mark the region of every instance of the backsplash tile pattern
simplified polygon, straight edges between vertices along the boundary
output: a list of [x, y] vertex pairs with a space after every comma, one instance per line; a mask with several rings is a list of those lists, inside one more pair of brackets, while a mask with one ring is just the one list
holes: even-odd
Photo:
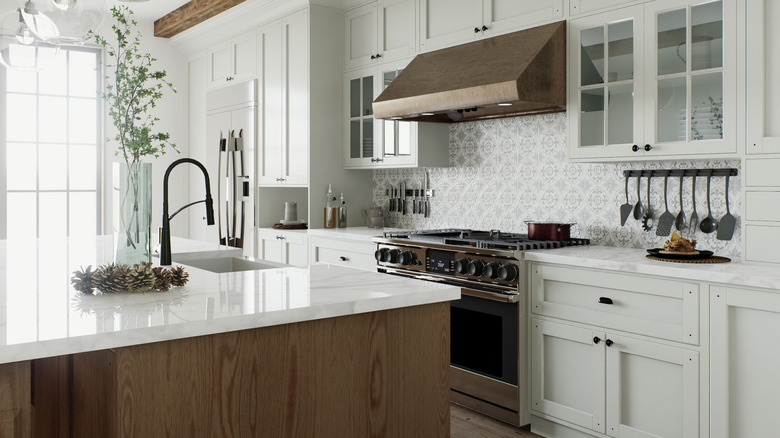
[[[573, 163], [567, 161], [566, 113], [552, 114], [453, 124], [450, 128], [450, 168], [374, 170], [374, 202], [387, 208], [389, 199], [384, 190], [405, 180], [408, 188], [415, 188], [422, 183], [424, 172], [428, 170], [435, 195], [431, 200], [431, 217], [410, 214], [390, 213], [385, 226], [414, 229], [455, 228], [490, 229], [526, 233], [525, 220], [577, 223], [571, 230], [574, 237], [588, 237], [596, 244], [626, 247], [648, 248], [662, 246], [666, 238], [642, 230], [642, 223], [630, 217], [625, 226], [620, 226], [619, 209], [625, 201], [623, 169], [708, 168], [740, 167], [740, 160], [707, 160], [651, 162]], [[743, 209], [741, 193], [742, 176], [740, 168], [740, 175], [731, 178], [729, 190], [730, 212], [737, 217], [737, 228], [731, 241], [716, 240], [715, 233], [705, 234], [697, 230], [695, 237], [700, 243], [696, 246], [732, 258], [740, 258], [742, 250], [741, 220]], [[725, 182], [723, 177], [713, 177], [711, 184], [712, 213], [717, 220], [726, 213], [724, 194]], [[664, 211], [663, 178], [653, 178], [651, 194], [655, 222]], [[706, 178], [698, 177], [696, 188], [696, 205], [700, 220], [707, 216], [706, 193]], [[676, 216], [679, 211], [679, 178], [669, 178], [669, 210]], [[684, 200], [686, 216], [691, 214], [691, 178], [684, 178]], [[636, 178], [629, 181], [629, 201], [636, 204]], [[643, 203], [646, 207], [646, 179], [642, 178], [641, 190]]]

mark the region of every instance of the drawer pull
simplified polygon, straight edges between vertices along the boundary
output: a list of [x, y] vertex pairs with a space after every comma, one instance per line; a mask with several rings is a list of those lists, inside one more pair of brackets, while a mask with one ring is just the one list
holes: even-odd
[[611, 305], [613, 304], [613, 300], [610, 298], [604, 297], [600, 297], [598, 301], [601, 304], [606, 304]]
[[593, 338], [594, 345], [595, 344], [597, 344], [602, 340], [597, 336]]
[[348, 258], [344, 256], [340, 256], [339, 259], [342, 261], [348, 261]]
[[605, 342], [605, 343], [607, 347], [611, 347], [613, 345], [613, 341], [609, 339], [608, 338]]

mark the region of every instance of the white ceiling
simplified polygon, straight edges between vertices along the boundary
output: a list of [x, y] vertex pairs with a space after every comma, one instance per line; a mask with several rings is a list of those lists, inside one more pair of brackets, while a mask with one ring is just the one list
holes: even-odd
[[122, 5], [127, 6], [133, 10], [135, 19], [154, 21], [158, 19], [188, 2], [190, 0], [163, 0], [133, 1], [106, 0], [108, 10], [115, 5]]

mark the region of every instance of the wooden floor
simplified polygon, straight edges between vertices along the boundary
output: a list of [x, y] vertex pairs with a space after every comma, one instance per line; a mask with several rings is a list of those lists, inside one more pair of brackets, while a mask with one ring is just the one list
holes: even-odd
[[450, 405], [451, 419], [451, 438], [504, 438], [511, 437], [516, 438], [520, 437], [527, 438], [543, 438], [540, 436], [529, 431], [529, 426], [519, 428], [491, 418], [454, 403]]

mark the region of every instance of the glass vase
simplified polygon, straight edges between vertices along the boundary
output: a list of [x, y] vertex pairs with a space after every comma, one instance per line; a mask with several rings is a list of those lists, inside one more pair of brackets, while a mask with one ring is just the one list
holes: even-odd
[[132, 265], [143, 262], [151, 262], [151, 236], [152, 190], [151, 182], [152, 176], [151, 163], [143, 163], [137, 162], [129, 165], [125, 163], [113, 163], [113, 223], [115, 256], [114, 261], [118, 264]]

